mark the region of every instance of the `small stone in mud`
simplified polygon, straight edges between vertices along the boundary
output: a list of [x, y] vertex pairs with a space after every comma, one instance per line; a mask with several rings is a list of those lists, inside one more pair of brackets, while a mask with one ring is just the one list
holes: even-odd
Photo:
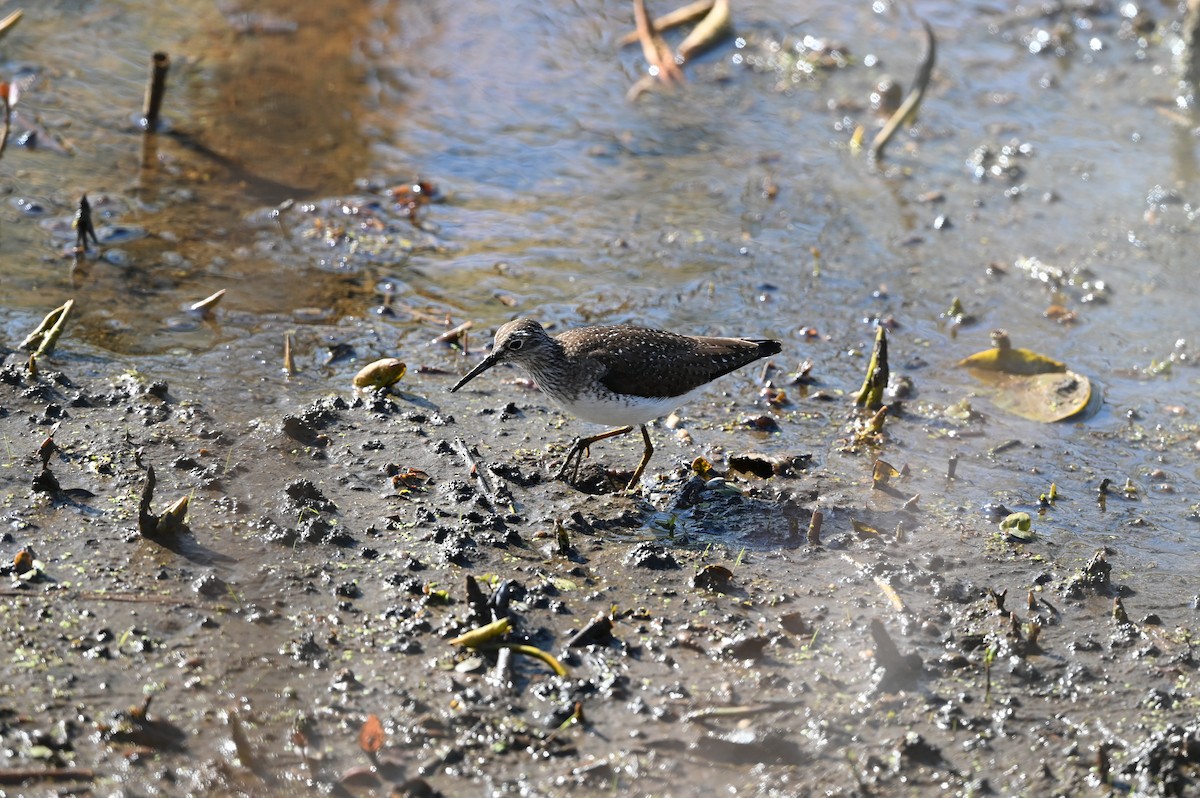
[[693, 587], [703, 590], [709, 590], [722, 593], [727, 592], [730, 588], [733, 577], [733, 573], [726, 567], [715, 564], [709, 564], [695, 574], [692, 581]]
[[647, 541], [633, 547], [626, 556], [625, 563], [630, 566], [657, 570], [679, 569], [680, 565], [672, 554], [668, 552], [660, 545]]
[[352, 581], [337, 585], [335, 589], [335, 595], [344, 598], [357, 599], [363, 596], [361, 589], [356, 581]]
[[779, 621], [781, 627], [786, 631], [791, 634], [799, 636], [811, 636], [815, 631], [812, 625], [804, 619], [802, 615], [798, 612], [790, 612], [780, 616]]
[[722, 658], [741, 661], [746, 660], [756, 661], [762, 658], [766, 647], [770, 642], [770, 638], [762, 635], [742, 636], [725, 641], [719, 648], [719, 653]]
[[335, 673], [330, 690], [340, 692], [362, 689], [362, 685], [356, 677], [352, 670], [347, 667]]
[[191, 585], [194, 592], [202, 596], [209, 598], [218, 598], [228, 595], [229, 591], [229, 586], [224, 580], [214, 574], [209, 573], [202, 576], [194, 580]]

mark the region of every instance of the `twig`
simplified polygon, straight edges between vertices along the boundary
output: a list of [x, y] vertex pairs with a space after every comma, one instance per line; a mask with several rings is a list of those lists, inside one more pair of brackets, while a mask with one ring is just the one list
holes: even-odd
[[[653, 20], [653, 25], [656, 30], [661, 31], [704, 17], [709, 13], [714, 4], [714, 0], [695, 0], [697, 1], [684, 6]], [[639, 39], [639, 32], [635, 30], [626, 33], [618, 42], [621, 47], [637, 43]]]
[[54, 349], [58, 340], [66, 325], [67, 320], [74, 303], [73, 298], [62, 305], [60, 314], [53, 325], [46, 333], [34, 354], [34, 358], [39, 358], [43, 355], [49, 355]]
[[2, 156], [6, 148], [10, 136], [11, 126], [12, 108], [9, 99], [9, 87], [5, 84], [0, 84], [0, 86], [3, 90], [1, 100], [3, 107], [3, 131], [0, 135], [0, 156]]
[[807, 543], [812, 546], [820, 545], [821, 530], [823, 522], [823, 513], [819, 510], [814, 510], [810, 522], [807, 534]]
[[676, 62], [670, 48], [662, 38], [645, 10], [644, 0], [633, 0], [635, 21], [644, 56], [649, 65], [653, 68], [659, 81], [669, 86], [675, 83], [681, 83], [685, 80], [682, 71]]
[[870, 155], [873, 160], [881, 159], [886, 146], [900, 126], [915, 115], [922, 101], [931, 78], [931, 74], [936, 62], [936, 38], [929, 22], [921, 21], [927, 37], [927, 49], [925, 57], [920, 66], [912, 89], [904, 101], [873, 140], [870, 150]]
[[94, 770], [87, 768], [34, 768], [0, 769], [0, 784], [9, 785], [19, 785], [29, 781], [56, 781], [79, 780], [94, 780], [96, 775]]
[[28, 335], [21, 343], [20, 348], [24, 350], [36, 349], [34, 353], [35, 358], [53, 351], [55, 345], [65, 326], [65, 321], [73, 305], [73, 300], [69, 300], [61, 306], [48, 313], [36, 330]]
[[884, 594], [897, 612], [905, 612], [905, 607], [902, 600], [896, 590], [881, 576], [875, 576], [874, 581]]
[[142, 125], [143, 129], [148, 132], [155, 132], [159, 126], [159, 117], [163, 98], [165, 91], [166, 78], [170, 65], [169, 55], [162, 51], [153, 53], [151, 64], [151, 74], [144, 99]]
[[473, 321], [466, 321], [432, 339], [431, 345], [446, 343], [453, 343], [473, 327]]
[[285, 332], [283, 357], [284, 365], [284, 370], [289, 377], [296, 375], [296, 368], [294, 358], [291, 332]]
[[459, 437], [454, 439], [454, 446], [468, 471], [475, 481], [484, 498], [493, 509], [508, 503], [510, 499], [507, 495], [507, 490], [503, 488], [498, 489], [493, 486], [485, 468], [479, 463], [463, 439]]
[[193, 602], [177, 599], [169, 596], [153, 595], [137, 595], [125, 593], [106, 593], [85, 591], [76, 593], [68, 591], [54, 591], [43, 593], [35, 593], [25, 590], [0, 589], [0, 597], [9, 598], [29, 598], [38, 597], [50, 599], [58, 603], [65, 600], [74, 601], [108, 601], [122, 603], [132, 603], [155, 604], [183, 608], [196, 606]]

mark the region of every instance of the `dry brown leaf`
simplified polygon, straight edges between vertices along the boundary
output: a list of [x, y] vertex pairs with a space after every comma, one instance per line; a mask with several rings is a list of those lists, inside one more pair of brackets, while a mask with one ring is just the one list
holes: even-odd
[[375, 755], [383, 746], [386, 739], [386, 733], [379, 718], [374, 714], [370, 714], [361, 727], [359, 734], [359, 744], [361, 749], [369, 755]]

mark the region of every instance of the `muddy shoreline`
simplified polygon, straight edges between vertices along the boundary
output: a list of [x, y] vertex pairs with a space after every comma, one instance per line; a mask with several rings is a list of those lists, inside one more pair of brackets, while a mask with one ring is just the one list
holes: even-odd
[[[4, 794], [147, 792], [218, 795], [273, 794], [300, 787], [332, 794], [606, 794], [841, 794], [1078, 794], [1099, 789], [1180, 796], [1196, 790], [1193, 601], [1146, 606], [1151, 574], [1123, 570], [1120, 546], [1059, 561], [1052, 545], [1006, 541], [981, 511], [955, 513], [937, 497], [945, 476], [911, 473], [887, 496], [812, 465], [791, 475], [697, 486], [675, 439], [657, 455], [641, 497], [585, 494], [548, 477], [570, 434], [537, 394], [513, 384], [453, 398], [335, 392], [294, 412], [270, 411], [249, 423], [231, 426], [200, 394], [129, 374], [86, 380], [47, 369], [34, 379], [12, 353], [0, 374], [0, 420], [9, 446], [2, 635], [5, 654]], [[535, 658], [453, 646], [447, 641], [489, 619], [488, 612], [512, 619], [510, 639], [557, 655], [568, 674], [559, 678]], [[154, 540], [137, 533], [137, 507], [148, 464], [158, 471], [155, 513], [180, 496], [191, 496], [185, 528]], [[799, 456], [782, 436], [752, 441], [746, 429], [702, 429], [726, 444]], [[385, 739], [370, 756], [360, 746], [360, 729], [374, 715]], [[819, 506], [826, 517], [819, 546], [805, 541], [806, 518]], [[619, 447], [594, 453], [589, 468], [631, 455]], [[755, 401], [743, 382], [732, 403], [748, 414]], [[36, 569], [10, 565], [23, 549], [37, 558]], [[431, 389], [452, 377], [433, 375], [421, 383]]]

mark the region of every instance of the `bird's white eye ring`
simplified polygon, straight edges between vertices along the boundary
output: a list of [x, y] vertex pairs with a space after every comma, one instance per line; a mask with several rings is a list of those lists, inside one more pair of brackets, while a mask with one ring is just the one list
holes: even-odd
[[522, 339], [515, 339], [508, 342], [506, 348], [512, 351], [520, 350], [524, 343]]

